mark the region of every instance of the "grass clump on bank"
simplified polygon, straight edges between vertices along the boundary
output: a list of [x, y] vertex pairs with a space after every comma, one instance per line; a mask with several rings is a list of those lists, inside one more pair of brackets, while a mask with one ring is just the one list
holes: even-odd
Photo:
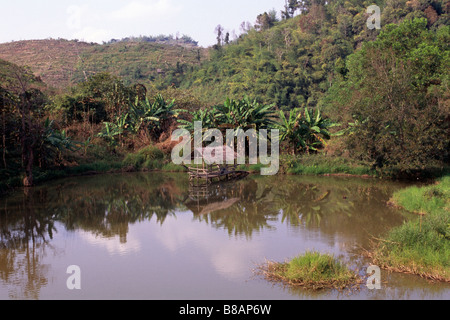
[[361, 280], [355, 272], [351, 271], [348, 267], [332, 256], [327, 254], [321, 254], [317, 252], [308, 252], [303, 255], [296, 257], [290, 261], [285, 263], [281, 263], [269, 262], [265, 265], [259, 268], [259, 273], [263, 275], [268, 281], [279, 282], [292, 286], [301, 287], [314, 290], [327, 289], [343, 289], [358, 284]]
[[450, 282], [450, 175], [439, 180], [437, 184], [424, 187], [413, 187], [397, 192], [392, 199], [392, 203], [409, 211], [420, 214], [420, 218], [407, 222], [402, 226], [394, 229], [385, 238], [380, 240], [372, 255], [375, 264], [392, 271], [415, 274], [428, 279], [446, 282]]
[[395, 205], [397, 205], [411, 212], [419, 214], [431, 214], [438, 213], [446, 209], [447, 209], [447, 214], [450, 207], [450, 176], [439, 179], [435, 184], [423, 187], [419, 187], [415, 186], [395, 193], [391, 201]]

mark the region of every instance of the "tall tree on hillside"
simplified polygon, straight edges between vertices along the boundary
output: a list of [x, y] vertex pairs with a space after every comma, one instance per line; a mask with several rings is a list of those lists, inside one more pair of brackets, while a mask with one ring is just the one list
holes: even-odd
[[230, 42], [230, 34], [231, 33], [227, 32], [224, 39], [225, 44], [227, 44], [227, 46]]
[[10, 122], [11, 114], [11, 107], [9, 102], [10, 98], [9, 92], [0, 86], [0, 113], [1, 117], [2, 139], [2, 155], [3, 165], [6, 170], [7, 166], [6, 158], [7, 148], [7, 141], [8, 131], [7, 127], [8, 127], [7, 123]]
[[260, 30], [266, 30], [272, 27], [275, 21], [272, 20], [270, 16], [266, 11], [265, 13], [258, 15], [257, 18], [255, 26], [255, 29]]
[[44, 95], [39, 89], [39, 82], [29, 70], [13, 64], [5, 63], [0, 67], [0, 81], [9, 95], [10, 103], [14, 104], [14, 113], [17, 114], [19, 121], [18, 125], [19, 136], [21, 147], [22, 164], [25, 169], [25, 173], [24, 186], [33, 186], [33, 166], [35, 159], [34, 149], [39, 141], [40, 133], [40, 125], [36, 118], [41, 111], [44, 104]]
[[299, 9], [302, 13], [308, 10], [310, 7], [313, 1], [311, 0], [298, 0], [297, 3], [298, 11]]
[[217, 35], [216, 40], [217, 38], [217, 46], [222, 46], [223, 41], [223, 37], [224, 29], [220, 24], [216, 27], [215, 32]]
[[281, 12], [282, 14], [282, 18], [284, 19], [288, 19], [294, 17], [296, 12], [300, 10], [303, 14], [304, 13], [308, 11], [312, 4], [320, 5], [321, 4], [325, 4], [325, 1], [317, 0], [286, 0], [285, 3], [285, 7], [283, 11]]

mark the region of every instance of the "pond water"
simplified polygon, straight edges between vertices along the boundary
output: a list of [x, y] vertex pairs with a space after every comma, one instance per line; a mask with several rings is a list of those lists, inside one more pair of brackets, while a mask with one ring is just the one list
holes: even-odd
[[[281, 262], [310, 250], [333, 254], [363, 275], [370, 263], [361, 256], [361, 248], [369, 248], [373, 237], [377, 237], [414, 216], [386, 205], [393, 192], [408, 185], [399, 183], [353, 178], [290, 176], [262, 177], [250, 176], [243, 180], [202, 189], [191, 189], [185, 174], [146, 173], [97, 176], [58, 180], [44, 186], [18, 192], [11, 196], [0, 200], [0, 299], [57, 299], [232, 300], [350, 299], [450, 299], [450, 286], [442, 283], [431, 283], [416, 276], [382, 273], [382, 290], [370, 290], [364, 286], [355, 291], [340, 292], [333, 290], [316, 292], [289, 288], [268, 282], [254, 273], [257, 266], [268, 260]], [[68, 290], [68, 267], [74, 265], [80, 268], [81, 290]]]

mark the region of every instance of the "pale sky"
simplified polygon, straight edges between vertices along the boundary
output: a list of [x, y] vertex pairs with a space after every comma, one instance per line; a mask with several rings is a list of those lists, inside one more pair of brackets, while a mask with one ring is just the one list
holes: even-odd
[[97, 42], [108, 41], [113, 38], [119, 39], [124, 37], [144, 35], [148, 36], [185, 34], [198, 41], [201, 46], [210, 46], [216, 42], [215, 28], [220, 23], [232, 36], [234, 31], [238, 36], [241, 32], [239, 27], [243, 21], [254, 24], [258, 14], [275, 9], [279, 14], [286, 0], [110, 0], [0, 0], [1, 15], [0, 22], [0, 43], [13, 41], [43, 39], [52, 38], [77, 39], [89, 42]]

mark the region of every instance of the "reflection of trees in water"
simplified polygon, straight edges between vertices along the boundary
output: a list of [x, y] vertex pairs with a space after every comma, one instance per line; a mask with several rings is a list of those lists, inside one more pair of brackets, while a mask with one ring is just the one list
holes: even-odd
[[[338, 234], [355, 239], [363, 238], [368, 239], [368, 235], [377, 235], [390, 228], [395, 224], [401, 224], [403, 219], [394, 209], [390, 209], [385, 205], [396, 186], [391, 183], [385, 183], [375, 180], [364, 180], [360, 179], [276, 176], [261, 179], [251, 177], [239, 182], [218, 186], [209, 187], [208, 191], [203, 191], [203, 197], [198, 197], [199, 193], [187, 205], [199, 221], [204, 221], [216, 227], [226, 229], [230, 235], [244, 235], [250, 238], [253, 233], [265, 229], [273, 228], [271, 221], [280, 221], [294, 227], [304, 227], [310, 229], [320, 229], [321, 233], [330, 235]], [[231, 206], [223, 209], [222, 205], [229, 202]], [[211, 210], [216, 203], [217, 210]], [[230, 200], [235, 198], [240, 200], [234, 202]], [[201, 214], [206, 210], [208, 214]]]
[[[211, 186], [204, 190], [194, 190], [191, 194], [191, 199], [186, 202], [187, 207], [193, 212], [197, 220], [206, 222], [216, 227], [226, 229], [230, 235], [244, 235], [250, 238], [253, 233], [265, 229], [272, 228], [271, 221], [280, 221], [294, 227], [320, 228], [321, 232], [332, 234], [338, 233], [353, 236], [357, 233], [369, 233], [360, 226], [368, 227], [375, 234], [379, 234], [383, 229], [383, 225], [392, 226], [392, 220], [397, 218], [399, 224], [402, 220], [384, 205], [393, 191], [393, 186], [373, 180], [368, 181], [355, 179], [277, 176], [278, 177], [254, 178], [250, 177], [242, 181], [215, 186]], [[224, 207], [228, 202], [230, 207]], [[239, 201], [230, 201], [237, 198]]]
[[338, 234], [345, 237], [368, 242], [371, 235], [378, 235], [403, 222], [404, 218], [394, 208], [388, 208], [386, 204], [393, 192], [398, 187], [391, 183], [386, 183], [375, 180], [349, 179], [345, 178], [285, 177], [279, 180], [275, 201], [282, 213], [282, 221], [292, 226], [303, 226], [307, 228], [319, 229], [322, 234], [334, 235]]
[[0, 206], [0, 279], [7, 284], [20, 283], [18, 291], [10, 296], [37, 298], [41, 287], [46, 285], [48, 271], [41, 263], [55, 231], [55, 222], [59, 222], [69, 231], [82, 230], [107, 238], [118, 236], [122, 242], [126, 242], [130, 224], [153, 220], [162, 225], [168, 217], [176, 215], [177, 211], [192, 211], [196, 220], [227, 231], [230, 236], [243, 236], [250, 238], [257, 232], [273, 228], [279, 220], [291, 226], [301, 228], [320, 228], [321, 233], [345, 235], [354, 238], [367, 238], [367, 232], [362, 226], [370, 227], [374, 234], [383, 231], [383, 225], [391, 227], [393, 222], [401, 223], [402, 218], [384, 205], [393, 190], [392, 185], [373, 182], [329, 178], [285, 177], [248, 178], [244, 180], [222, 185], [211, 186], [206, 190], [192, 194], [188, 189], [189, 184], [186, 175], [140, 174], [134, 175], [118, 175], [73, 179], [56, 183], [53, 187], [30, 188], [26, 193], [4, 200]]
[[82, 229], [104, 237], [113, 237], [118, 235], [125, 241], [129, 225], [141, 221], [155, 219], [161, 225], [169, 215], [174, 215], [183, 195], [181, 190], [175, 180], [171, 179], [164, 180], [154, 179], [152, 175], [140, 176], [131, 176], [119, 177], [97, 188], [86, 188], [82, 185], [77, 188], [72, 188], [70, 192], [64, 195], [54, 209], [59, 220], [64, 223], [68, 230]]
[[[31, 222], [35, 216], [45, 220], [45, 225], [37, 220], [34, 228], [43, 228], [47, 224], [50, 237], [54, 228], [52, 224], [56, 221], [63, 223], [66, 229], [70, 231], [81, 229], [106, 237], [121, 236], [126, 234], [130, 223], [153, 219], [162, 224], [169, 215], [174, 215], [176, 210], [180, 208], [185, 196], [185, 191], [182, 184], [170, 176], [150, 175], [123, 175], [99, 177], [86, 179], [72, 180], [78, 182], [61, 183], [53, 187], [29, 189], [26, 195], [21, 199], [17, 196], [7, 200], [0, 212], [2, 219], [6, 219], [5, 223], [1, 225], [2, 236], [6, 237], [15, 228], [8, 219], [12, 212], [26, 215]], [[27, 223], [24, 219], [17, 227], [24, 232], [29, 229]], [[43, 231], [34, 229], [35, 233]], [[32, 232], [29, 237], [34, 237]]]
[[[198, 197], [198, 193], [194, 193], [195, 195], [194, 199], [186, 202], [186, 206], [194, 213], [196, 219], [212, 225], [217, 228], [222, 228], [228, 231], [229, 235], [252, 237], [254, 232], [272, 228], [268, 222], [276, 219], [278, 212], [273, 208], [269, 196], [271, 187], [262, 185], [251, 179], [242, 181], [210, 186], [204, 192], [204, 197]], [[207, 214], [201, 214], [209, 208]], [[230, 206], [222, 207], [229, 202]]]
[[[105, 237], [120, 236], [125, 242], [129, 224], [154, 219], [161, 225], [170, 216], [174, 216], [178, 210], [191, 210], [197, 220], [203, 221], [216, 227], [226, 229], [230, 235], [244, 235], [250, 238], [253, 233], [263, 229], [272, 228], [271, 221], [278, 221], [279, 215], [282, 222], [294, 227], [321, 228], [322, 231], [335, 229], [347, 224], [364, 225], [383, 224], [384, 220], [390, 219], [383, 201], [387, 201], [391, 191], [379, 182], [357, 182], [350, 180], [319, 179], [300, 177], [284, 177], [250, 178], [232, 183], [211, 186], [207, 189], [189, 193], [186, 175], [144, 174], [146, 175], [116, 175], [74, 180], [48, 188], [31, 189], [27, 198], [28, 206], [47, 219], [46, 224], [53, 230], [52, 223], [56, 220], [62, 222], [68, 231], [80, 229]], [[8, 226], [3, 232], [11, 230]]]
[[324, 219], [328, 218], [331, 214], [350, 214], [354, 207], [354, 202], [343, 195], [352, 193], [347, 187], [342, 190], [336, 190], [333, 186], [327, 185], [319, 185], [308, 183], [299, 184], [298, 182], [287, 180], [280, 184], [276, 191], [275, 201], [277, 205], [282, 212], [282, 222], [285, 222], [292, 226], [297, 226], [304, 225], [307, 227], [319, 227]]
[[0, 207], [0, 279], [11, 287], [10, 298], [38, 299], [41, 288], [48, 283], [48, 266], [42, 265], [42, 260], [51, 248], [50, 243], [56, 230], [55, 223], [60, 221], [68, 231], [82, 230], [106, 237], [119, 236], [122, 242], [126, 242], [129, 224], [155, 218], [157, 222], [162, 224], [169, 215], [174, 215], [183, 198], [183, 191], [175, 179], [148, 176], [131, 176], [97, 177], [93, 179], [81, 179], [77, 182], [61, 183], [55, 187], [26, 189], [24, 193], [5, 200]]
[[35, 198], [29, 195], [26, 190], [25, 194], [21, 195], [14, 203], [14, 207], [10, 208], [6, 200], [4, 204], [0, 209], [0, 280], [10, 288], [9, 295], [11, 299], [38, 299], [41, 288], [45, 286], [48, 282], [48, 266], [42, 264], [41, 261], [48, 251], [52, 249], [48, 242], [52, 239], [55, 230], [53, 217], [38, 209], [39, 205], [35, 202]]

